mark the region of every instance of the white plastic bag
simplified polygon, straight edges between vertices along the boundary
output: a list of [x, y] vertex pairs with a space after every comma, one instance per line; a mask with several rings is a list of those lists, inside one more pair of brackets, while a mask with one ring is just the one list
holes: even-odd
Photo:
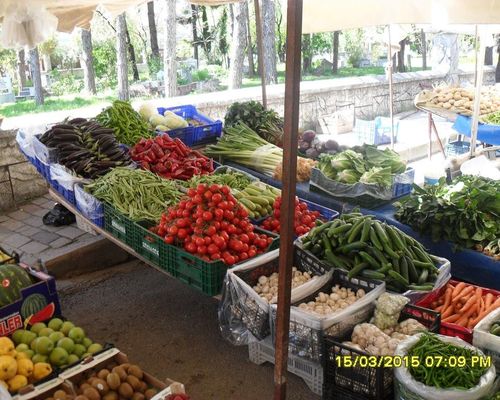
[[83, 187], [81, 183], [74, 184], [75, 198], [76, 205], [83, 215], [91, 220], [95, 223], [95, 221], [104, 216], [104, 210], [103, 203], [92, 195], [86, 192]]
[[[479, 384], [475, 387], [469, 390], [449, 389], [440, 389], [428, 386], [415, 380], [411, 375], [406, 367], [402, 366], [395, 369], [395, 389], [396, 393], [395, 398], [401, 400], [478, 400], [490, 394], [494, 384], [496, 372], [493, 364], [482, 377]], [[396, 349], [395, 356], [402, 358], [407, 355], [408, 351], [420, 338], [421, 334], [417, 334], [401, 342]], [[441, 341], [475, 350], [480, 355], [484, 354], [473, 346], [459, 338], [437, 335]]]
[[56, 31], [58, 23], [58, 18], [49, 12], [38, 2], [27, 0], [2, 0], [2, 10], [4, 16], [0, 40], [3, 47], [18, 49], [26, 46], [30, 49], [50, 38]]
[[73, 192], [75, 183], [89, 183], [90, 180], [83, 178], [75, 176], [71, 171], [62, 165], [58, 164], [50, 164], [50, 178], [55, 181], [65, 189]]
[[33, 147], [33, 135], [22, 129], [19, 129], [16, 135], [16, 140], [21, 150], [26, 156], [30, 158], [34, 158], [35, 157], [35, 153]]
[[498, 309], [492, 312], [483, 319], [474, 327], [473, 334], [473, 345], [481, 349], [486, 355], [491, 356], [497, 370], [500, 372], [500, 337], [489, 333], [489, 331], [494, 322], [500, 321], [500, 307]]

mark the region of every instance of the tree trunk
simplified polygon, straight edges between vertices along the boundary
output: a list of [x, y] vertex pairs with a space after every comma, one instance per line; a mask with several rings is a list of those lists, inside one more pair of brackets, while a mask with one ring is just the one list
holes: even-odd
[[33, 86], [34, 84], [35, 97], [35, 101], [36, 105], [40, 105], [44, 104], [44, 99], [42, 89], [41, 76], [38, 47], [34, 47], [36, 48], [30, 50], [29, 53], [31, 71]]
[[52, 68], [51, 59], [49, 54], [42, 54], [42, 59], [44, 68], [43, 71], [48, 72], [52, 70]]
[[206, 58], [209, 64], [211, 64], [211, 45], [210, 30], [207, 16], [206, 7], [207, 6], [201, 6], [202, 32], [202, 43]]
[[302, 49], [303, 59], [303, 73], [306, 73], [310, 71], [312, 65], [311, 52], [311, 34], [304, 34], [303, 37]]
[[118, 16], [116, 21], [117, 39], [117, 69], [118, 91], [118, 98], [121, 100], [129, 100], [128, 70], [127, 53], [126, 26], [125, 13], [123, 13]]
[[158, 59], [160, 55], [159, 50], [156, 25], [155, 18], [154, 1], [150, 1], [147, 3], [148, 11], [148, 21], [150, 37], [150, 40], [152, 56]]
[[493, 65], [493, 48], [492, 46], [490, 47], [486, 47], [485, 52], [484, 66], [485, 65]]
[[193, 45], [193, 55], [196, 61], [198, 68], [199, 62], [198, 45], [199, 37], [198, 39], [197, 25], [198, 13], [198, 9], [196, 5], [191, 5], [191, 16], [192, 14], [191, 21], [192, 25]]
[[229, 13], [230, 23], [231, 37], [233, 37], [234, 31], [234, 10], [233, 3], [230, 3], [229, 6]]
[[166, 0], [165, 40], [164, 51], [164, 75], [165, 97], [173, 97], [177, 95], [177, 77], [176, 54], [176, 0]]
[[422, 67], [424, 70], [427, 69], [427, 48], [426, 35], [423, 29], [421, 31], [421, 43], [422, 63]]
[[400, 72], [405, 72], [405, 48], [406, 40], [404, 39], [399, 42], [400, 48], [400, 50], [397, 54], [397, 71]]
[[339, 43], [339, 39], [340, 31], [335, 31], [333, 34], [333, 51], [332, 70], [333, 74], [337, 74], [338, 72], [338, 63]]
[[229, 75], [229, 88], [232, 89], [240, 88], [242, 84], [243, 72], [243, 67], [246, 39], [246, 18], [245, 13], [247, 9], [246, 1], [243, 1], [234, 5], [233, 12], [234, 10], [234, 26], [233, 37], [231, 43], [231, 54], [230, 59], [231, 61]]
[[17, 52], [17, 74], [19, 90], [20, 92], [26, 85], [26, 68], [25, 53], [24, 49], [22, 49]]
[[498, 83], [500, 82], [500, 45], [497, 49], [498, 55], [497, 63], [495, 73], [495, 82]]
[[262, 41], [263, 49], [263, 56], [265, 75], [265, 80], [266, 84], [277, 83], [277, 70], [276, 63], [277, 65], [276, 48], [276, 32], [275, 9], [274, 0], [261, 0], [261, 8], [263, 35]]
[[127, 25], [125, 19], [125, 29], [126, 39], [128, 50], [129, 55], [132, 68], [133, 76], [133, 81], [139, 81], [139, 74], [137, 66], [135, 51], [134, 47], [130, 39], [130, 37]]
[[246, 16], [247, 22], [246, 20], [247, 26], [247, 53], [249, 69], [249, 76], [251, 77], [255, 76], [255, 68], [253, 54], [253, 48], [252, 44], [250, 17], [250, 13], [249, 4], [247, 1], [247, 11]]
[[90, 94], [96, 95], [95, 74], [93, 64], [92, 46], [91, 31], [89, 30], [82, 29], [81, 32], [82, 49], [81, 62], [84, 73], [84, 86], [86, 91]]

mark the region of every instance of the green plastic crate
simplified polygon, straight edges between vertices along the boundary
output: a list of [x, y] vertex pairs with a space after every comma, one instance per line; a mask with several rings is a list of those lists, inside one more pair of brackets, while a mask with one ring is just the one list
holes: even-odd
[[105, 230], [111, 233], [115, 237], [133, 248], [135, 243], [134, 228], [134, 222], [126, 216], [122, 214], [109, 204], [104, 203], [104, 226]]
[[160, 268], [168, 272], [172, 271], [172, 265], [173, 261], [172, 257], [173, 253], [172, 246], [164, 242], [163, 238], [150, 231], [149, 228], [154, 225], [149, 222], [140, 222], [138, 223], [134, 223], [134, 250]]
[[[196, 256], [189, 253], [180, 248], [168, 245], [166, 245], [168, 250], [172, 250], [171, 262], [170, 266], [172, 267], [169, 271], [171, 275], [191, 286], [196, 288], [206, 294], [212, 296], [216, 295], [220, 293], [225, 275], [228, 267], [221, 261], [206, 262]], [[254, 232], [259, 233], [265, 233], [270, 236], [275, 236], [274, 240], [269, 246], [267, 251], [273, 250], [279, 247], [279, 235], [265, 231], [255, 226]]]

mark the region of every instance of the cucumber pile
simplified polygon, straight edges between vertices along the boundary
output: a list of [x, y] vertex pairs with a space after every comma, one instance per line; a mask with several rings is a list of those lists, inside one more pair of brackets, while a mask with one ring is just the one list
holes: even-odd
[[252, 183], [244, 189], [240, 191], [236, 190], [232, 191], [234, 196], [243, 206], [249, 213], [250, 218], [257, 219], [263, 218], [273, 214], [273, 206], [277, 197], [281, 195], [281, 191], [270, 186], [256, 183]]
[[311, 230], [308, 235], [302, 238], [303, 249], [309, 251], [322, 261], [336, 268], [347, 270], [349, 277], [361, 276], [366, 278], [384, 280], [388, 289], [395, 292], [402, 293], [408, 290], [427, 291], [432, 290], [438, 274], [438, 267], [439, 261], [433, 256], [428, 254], [422, 245], [414, 239], [394, 227], [373, 219], [369, 216], [358, 213], [343, 214], [340, 218], [320, 225]]
[[489, 331], [492, 334], [496, 336], [500, 336], [500, 321], [497, 321], [493, 323]]

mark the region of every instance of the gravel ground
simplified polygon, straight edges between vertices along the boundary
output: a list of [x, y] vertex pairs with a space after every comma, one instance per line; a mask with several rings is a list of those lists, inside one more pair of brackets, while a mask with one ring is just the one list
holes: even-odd
[[[147, 371], [161, 379], [170, 378], [184, 383], [193, 400], [244, 400], [271, 399], [273, 395], [273, 364], [255, 365], [248, 360], [248, 346], [234, 346], [224, 340], [219, 332], [217, 317], [217, 301], [137, 261], [133, 261], [103, 271], [58, 281], [63, 313], [68, 319], [85, 328], [89, 337], [102, 343], [109, 342], [127, 354], [130, 360], [139, 364]], [[299, 400], [319, 400], [319, 396], [313, 394], [301, 378], [288, 373], [288, 399]]]

